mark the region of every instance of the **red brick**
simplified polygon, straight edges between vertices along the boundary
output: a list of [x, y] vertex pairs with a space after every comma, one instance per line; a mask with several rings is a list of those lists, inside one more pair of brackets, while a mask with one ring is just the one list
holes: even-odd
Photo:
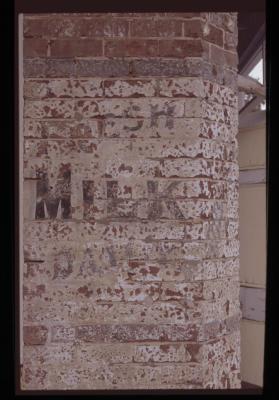
[[229, 52], [222, 49], [214, 45], [210, 45], [210, 59], [212, 63], [216, 64], [225, 65], [231, 68], [237, 68], [238, 60], [238, 58], [237, 53]]
[[144, 40], [127, 39], [123, 40], [106, 40], [105, 42], [104, 55], [110, 57], [127, 57], [132, 56], [130, 57], [145, 56], [143, 57], [150, 56], [157, 56], [158, 52], [158, 42], [155, 40]]
[[176, 283], [172, 282], [171, 283], [167, 282], [162, 284], [162, 300], [168, 300], [166, 301], [175, 300], [189, 299], [194, 300], [203, 300], [203, 287], [202, 282], [183, 283], [183, 282]]
[[104, 26], [104, 37], [123, 37], [128, 36], [129, 28], [129, 22], [125, 20], [117, 19], [119, 20], [114, 19], [113, 20], [109, 20], [105, 21]]
[[24, 38], [33, 37], [42, 37], [43, 35], [43, 27], [47, 27], [49, 25], [43, 22], [47, 22], [48, 21], [40, 18], [34, 19], [30, 19], [25, 17], [24, 19], [23, 26], [23, 32]]
[[72, 118], [74, 115], [74, 100], [63, 100], [53, 99], [51, 101], [29, 100], [25, 100], [24, 116], [28, 117], [41, 119], [39, 118]]
[[73, 18], [68, 16], [52, 16], [51, 18], [39, 17], [30, 19], [25, 17], [24, 22], [24, 37], [62, 37], [79, 37], [81, 34], [81, 28], [82, 26], [80, 18]]
[[42, 345], [46, 343], [48, 331], [47, 327], [43, 326], [24, 326], [23, 331], [23, 336], [24, 344], [27, 345]]
[[167, 343], [169, 344], [138, 345], [135, 350], [134, 361], [137, 362], [181, 362], [185, 361], [185, 347], [181, 344], [175, 344]]
[[[227, 89], [237, 84], [234, 14], [212, 13], [53, 13], [24, 17], [24, 31], [30, 59], [24, 59], [24, 77], [42, 78], [26, 80], [24, 90], [24, 160], [25, 194], [24, 251], [26, 266], [23, 285], [24, 356], [22, 373], [24, 389], [61, 389], [128, 388], [154, 389], [162, 386], [169, 388], [219, 387], [239, 384], [233, 376], [240, 370], [234, 355], [235, 339], [225, 348], [212, 346], [204, 351], [205, 342], [239, 330], [239, 280], [237, 275], [239, 267], [238, 209], [237, 121], [237, 90]], [[50, 46], [42, 53], [39, 45], [48, 41]], [[213, 360], [212, 355], [218, 347], [221, 357]], [[68, 347], [75, 357], [69, 357]]]
[[88, 17], [90, 18], [84, 18], [80, 20], [81, 24], [80, 32], [82, 37], [103, 37], [104, 35], [104, 19], [102, 18], [92, 18]]
[[71, 77], [75, 75], [75, 69], [76, 65], [71, 60], [67, 59], [53, 59], [48, 58], [44, 59], [26, 59], [24, 62], [24, 74], [25, 78], [30, 77], [37, 77], [35, 78], [44, 77], [42, 78], [49, 77]]
[[224, 48], [227, 50], [231, 51], [235, 51], [235, 50], [237, 46], [238, 40], [237, 33], [235, 33], [225, 32]]
[[224, 25], [227, 30], [231, 32], [237, 32], [237, 17], [236, 13], [232, 14], [233, 13], [226, 13], [224, 16]]
[[46, 57], [47, 55], [48, 45], [48, 41], [43, 39], [25, 39], [24, 41], [23, 54], [24, 58], [41, 57]]
[[119, 17], [127, 18], [134, 17], [132, 18], [152, 17], [164, 17], [166, 13], [149, 12], [145, 13], [143, 12], [127, 13], [122, 12], [120, 13], [112, 13], [111, 15]]
[[197, 39], [195, 40], [190, 39], [186, 40], [159, 40], [159, 57], [176, 57], [180, 58], [191, 57], [197, 57], [202, 55], [203, 49], [202, 45], [201, 40]]
[[131, 342], [154, 341], [191, 341], [196, 339], [199, 332], [199, 327], [195, 324], [190, 323], [183, 325], [139, 325], [135, 324], [107, 325], [85, 325], [76, 327], [76, 338], [88, 342]]
[[223, 335], [229, 334], [240, 329], [240, 314], [236, 314], [236, 315], [229, 317], [226, 319], [222, 321], [218, 320], [211, 321], [204, 324], [200, 332], [199, 341], [214, 339]]
[[148, 283], [143, 286], [141, 283], [137, 283], [133, 282], [134, 283], [125, 283], [121, 284], [122, 289], [123, 287], [124, 295], [124, 300], [127, 301], [142, 301], [146, 299], [147, 297], [152, 298], [153, 301], [158, 300], [160, 293], [160, 284], [156, 283]]
[[167, 19], [168, 20], [156, 20], [158, 21], [150, 20], [136, 20], [131, 22], [131, 36], [142, 37], [176, 37], [182, 35], [182, 21], [171, 20]]
[[203, 53], [203, 58], [204, 62], [209, 61], [210, 51], [210, 42], [205, 41], [205, 40], [202, 41]]
[[237, 71], [234, 71], [229, 69], [225, 69], [224, 72], [223, 81], [222, 85], [223, 84], [234, 90], [235, 92], [238, 90], [237, 83], [236, 74], [237, 76]]
[[53, 17], [52, 19], [41, 17], [34, 19], [25, 19], [24, 24], [24, 37], [28, 38], [29, 37], [67, 38], [90, 37], [102, 37], [106, 36], [110, 37], [119, 36], [128, 36], [129, 21], [121, 19], [108, 18], [102, 14], [98, 17], [89, 14], [89, 16], [77, 17], [71, 17], [65, 16]]
[[230, 52], [226, 51], [225, 54], [225, 64], [229, 67], [236, 69], [238, 65], [238, 54], [235, 52]]
[[223, 47], [224, 43], [224, 37], [223, 39], [224, 34], [223, 30], [219, 29], [214, 26], [210, 24], [204, 26], [204, 38], [208, 41], [221, 47]]
[[103, 84], [104, 88], [105, 97], [151, 97], [156, 95], [156, 80], [152, 80], [146, 79], [147, 80], [140, 79], [134, 80], [121, 79], [123, 80], [105, 80]]
[[81, 77], [110, 77], [129, 76], [129, 61], [121, 59], [96, 59], [80, 59], [76, 61], [76, 74]]
[[102, 51], [102, 40], [86, 39], [70, 39], [72, 40], [64, 39], [54, 40], [51, 44], [51, 56], [59, 58], [68, 57], [86, 57], [101, 56], [103, 52]]
[[200, 20], [190, 20], [185, 22], [184, 23], [184, 36], [187, 37], [198, 38], [202, 36], [202, 31], [203, 33], [202, 26], [202, 21]]
[[[169, 77], [178, 76], [189, 76], [200, 76], [202, 67], [201, 59], [174, 59], [176, 60], [159, 58], [160, 59], [144, 59], [136, 60], [132, 61], [133, 73], [136, 76], [146, 76], [150, 77], [155, 76], [171, 76]], [[35, 71], [33, 72], [31, 64], [29, 67], [30, 71], [29, 73], [36, 72], [35, 66], [33, 67]]]
[[35, 365], [29, 364], [23, 366], [21, 370], [21, 389], [26, 390], [30, 389], [31, 390], [40, 390], [38, 389], [44, 390], [47, 383], [47, 380], [49, 375], [49, 371], [46, 369], [41, 368]]
[[186, 19], [189, 18], [189, 19], [194, 18], [201, 18], [203, 14], [204, 13], [194, 12], [196, 13], [185, 12], [187, 13], [182, 12], [170, 13], [172, 12], [167, 12], [166, 15], [168, 17], [174, 17]]
[[40, 284], [38, 285], [29, 287], [25, 286], [23, 286], [23, 295], [24, 299], [32, 299], [36, 297], [42, 297], [43, 294], [45, 294], [45, 286], [44, 284]]
[[233, 32], [237, 30], [236, 26], [237, 22], [237, 18], [236, 14], [226, 13], [209, 13], [209, 21], [217, 27], [221, 28], [227, 30], [225, 31]]
[[60, 343], [72, 342], [75, 338], [75, 329], [74, 327], [54, 326], [53, 326], [51, 330], [51, 341], [54, 342], [62, 342]]
[[128, 21], [119, 19], [105, 18], [86, 18], [82, 20], [81, 35], [87, 37], [124, 37], [128, 35], [129, 25]]

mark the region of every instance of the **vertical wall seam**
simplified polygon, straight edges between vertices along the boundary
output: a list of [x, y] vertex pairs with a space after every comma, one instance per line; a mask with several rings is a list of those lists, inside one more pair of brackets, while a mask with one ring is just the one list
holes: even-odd
[[19, 175], [18, 173], [19, 181], [19, 248], [19, 304], [20, 324], [19, 328], [20, 344], [20, 365], [23, 361], [23, 298], [22, 300], [23, 293], [23, 270], [24, 266], [23, 255], [23, 243], [22, 239], [23, 231], [23, 101], [24, 103], [23, 96], [23, 38], [23, 14], [19, 14], [18, 19], [18, 47], [19, 51], [18, 58], [18, 79], [19, 91], [18, 89], [19, 97], [19, 133], [18, 131], [19, 139]]

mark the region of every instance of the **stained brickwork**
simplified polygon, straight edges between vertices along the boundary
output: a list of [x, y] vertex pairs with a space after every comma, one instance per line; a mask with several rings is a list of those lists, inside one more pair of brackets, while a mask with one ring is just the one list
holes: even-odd
[[237, 94], [237, 21], [234, 13], [118, 13], [114, 14], [49, 14], [24, 16], [24, 197], [23, 358], [21, 389], [104, 389], [239, 388], [240, 382], [238, 193], [237, 135], [238, 125]]

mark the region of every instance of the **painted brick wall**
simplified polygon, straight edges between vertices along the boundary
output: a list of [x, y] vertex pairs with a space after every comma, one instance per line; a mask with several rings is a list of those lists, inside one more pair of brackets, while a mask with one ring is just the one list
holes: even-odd
[[53, 14], [24, 16], [24, 197], [23, 358], [21, 389], [238, 388], [240, 384], [238, 194], [237, 135], [238, 125], [237, 94], [237, 26], [236, 13], [162, 13], [132, 14]]

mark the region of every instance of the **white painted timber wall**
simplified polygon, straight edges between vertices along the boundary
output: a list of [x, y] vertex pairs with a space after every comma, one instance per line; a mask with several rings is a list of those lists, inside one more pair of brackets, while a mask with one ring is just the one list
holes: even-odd
[[259, 386], [263, 385], [264, 334], [265, 322], [265, 298], [266, 276], [266, 165], [266, 136], [265, 123], [252, 128], [240, 129], [238, 137], [239, 145], [240, 187], [240, 269], [241, 291], [240, 290], [242, 312], [241, 335], [241, 368], [242, 380]]

